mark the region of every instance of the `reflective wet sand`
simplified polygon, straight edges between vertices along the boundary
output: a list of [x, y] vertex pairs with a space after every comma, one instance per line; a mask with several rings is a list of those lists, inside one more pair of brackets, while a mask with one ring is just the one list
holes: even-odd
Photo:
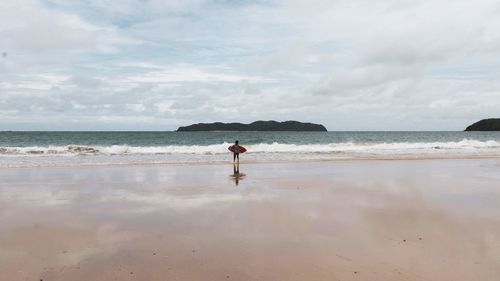
[[237, 173], [232, 165], [174, 165], [0, 169], [0, 280], [306, 280], [500, 280], [500, 160], [398, 160], [394, 161], [353, 161], [259, 164], [241, 164]]

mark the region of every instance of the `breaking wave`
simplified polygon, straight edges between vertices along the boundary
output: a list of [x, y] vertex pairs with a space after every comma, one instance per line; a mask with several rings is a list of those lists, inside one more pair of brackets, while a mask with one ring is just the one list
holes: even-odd
[[[388, 143], [356, 143], [352, 142], [321, 144], [302, 144], [264, 143], [245, 145], [248, 150], [248, 154], [264, 154], [268, 153], [277, 154], [354, 154], [396, 155], [403, 154], [424, 154], [447, 153], [469, 154], [482, 153], [500, 153], [500, 142], [492, 140], [484, 141], [465, 139], [464, 140], [455, 142], [410, 142]], [[204, 145], [179, 145], [157, 146], [133, 146], [123, 145], [101, 146], [83, 146], [79, 145], [57, 146], [50, 146], [42, 147], [38, 146], [24, 147], [0, 147], [0, 156], [25, 156], [59, 156], [98, 155], [148, 155], [161, 154], [192, 155], [209, 155], [228, 154], [227, 148], [232, 144], [224, 142], [220, 144]]]

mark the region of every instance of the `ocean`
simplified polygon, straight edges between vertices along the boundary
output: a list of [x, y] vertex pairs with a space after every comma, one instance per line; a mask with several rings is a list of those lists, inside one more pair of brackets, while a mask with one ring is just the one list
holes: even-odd
[[85, 165], [142, 164], [165, 163], [211, 163], [232, 161], [232, 156], [227, 149], [236, 139], [249, 151], [240, 157], [242, 161], [255, 162], [360, 159], [392, 159], [500, 157], [500, 132], [12, 132], [0, 132], [0, 167], [66, 166]]

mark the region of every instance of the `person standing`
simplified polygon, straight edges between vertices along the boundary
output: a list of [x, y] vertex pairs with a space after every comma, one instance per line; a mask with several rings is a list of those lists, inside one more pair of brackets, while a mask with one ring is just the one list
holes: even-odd
[[240, 149], [239, 142], [240, 141], [236, 140], [234, 145], [233, 146], [233, 162], [237, 161], [236, 160], [236, 158], [239, 164], [239, 157]]

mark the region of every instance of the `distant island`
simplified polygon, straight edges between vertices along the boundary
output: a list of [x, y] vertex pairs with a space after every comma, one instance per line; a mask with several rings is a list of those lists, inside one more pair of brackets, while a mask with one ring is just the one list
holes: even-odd
[[297, 122], [299, 121], [287, 121], [283, 122], [271, 121], [257, 121], [249, 124], [237, 123], [224, 123], [220, 122], [210, 123], [203, 123], [195, 124], [187, 126], [180, 127], [176, 130], [179, 132], [198, 131], [313, 131], [324, 132], [328, 130], [322, 125], [320, 124]]
[[500, 131], [500, 118], [492, 118], [488, 119], [484, 119], [477, 122], [469, 126], [464, 130], [467, 131]]

